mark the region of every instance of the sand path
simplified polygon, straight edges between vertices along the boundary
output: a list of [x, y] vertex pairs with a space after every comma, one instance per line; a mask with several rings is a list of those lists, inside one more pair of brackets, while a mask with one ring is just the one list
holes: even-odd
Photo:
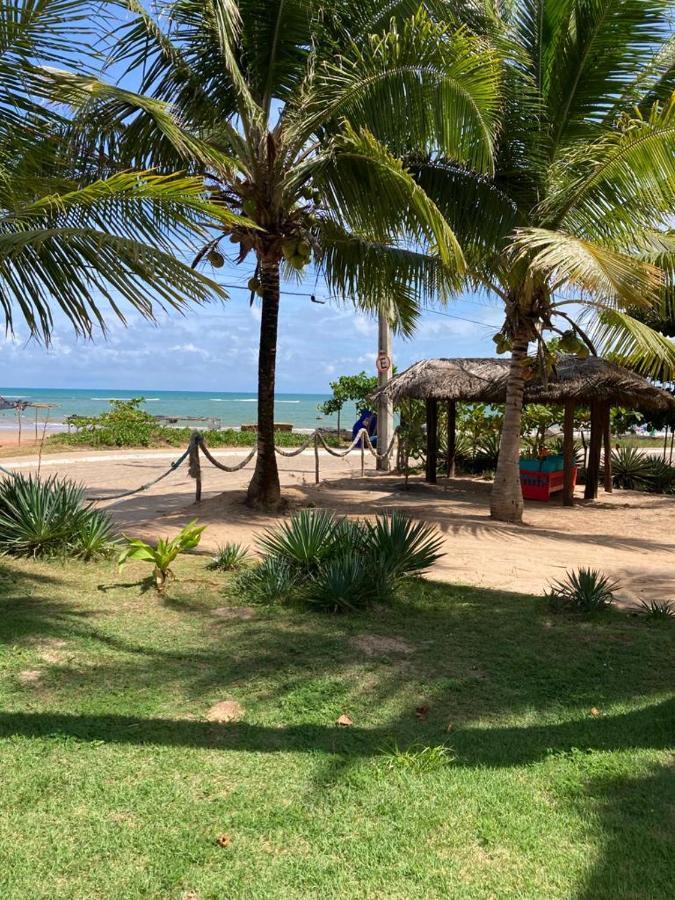
[[[487, 588], [539, 594], [551, 579], [561, 576], [566, 569], [587, 566], [597, 567], [620, 580], [622, 598], [628, 602], [638, 599], [675, 599], [675, 498], [624, 491], [600, 495], [597, 501], [565, 509], [557, 503], [527, 503], [525, 526], [515, 527], [491, 521], [488, 511], [489, 484], [473, 479], [458, 479], [431, 488], [414, 478], [409, 491], [402, 490], [402, 477], [375, 473], [369, 457], [365, 476], [361, 478], [359, 454], [353, 454], [344, 461], [320, 454], [322, 484], [314, 485], [314, 452], [309, 451], [293, 459], [279, 458], [282, 482], [291, 507], [311, 504], [354, 515], [372, 515], [398, 507], [413, 516], [436, 523], [445, 536], [446, 555], [435, 567], [432, 577]], [[202, 544], [205, 551], [231, 540], [253, 545], [257, 534], [277, 519], [250, 510], [243, 505], [244, 489], [250, 477], [250, 467], [232, 475], [204, 465], [204, 488], [202, 504], [194, 505], [194, 485], [185, 466], [148, 491], [128, 498], [101, 503], [127, 532], [145, 535], [168, 534], [195, 515], [208, 524]], [[144, 483], [159, 475], [180, 452], [172, 451], [93, 452], [61, 453], [43, 458], [42, 472], [59, 472], [84, 483], [96, 496], [107, 496]], [[9, 469], [36, 470], [36, 459], [27, 457], [1, 461]], [[245, 450], [219, 450], [214, 455], [231, 465], [245, 456]]]

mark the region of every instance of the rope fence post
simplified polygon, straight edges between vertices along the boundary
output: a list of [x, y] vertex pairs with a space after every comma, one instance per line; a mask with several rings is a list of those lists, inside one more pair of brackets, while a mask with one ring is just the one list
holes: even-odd
[[199, 446], [202, 438], [200, 432], [193, 432], [190, 439], [189, 456], [189, 474], [195, 481], [195, 503], [201, 503], [202, 488], [201, 467], [199, 453]]
[[365, 436], [366, 434], [365, 429], [362, 429], [361, 434], [361, 443], [360, 441], [361, 449], [361, 476], [364, 477], [365, 473]]
[[315, 468], [315, 484], [319, 485], [320, 481], [319, 458], [319, 439], [318, 434], [315, 430], [314, 437], [314, 446]]

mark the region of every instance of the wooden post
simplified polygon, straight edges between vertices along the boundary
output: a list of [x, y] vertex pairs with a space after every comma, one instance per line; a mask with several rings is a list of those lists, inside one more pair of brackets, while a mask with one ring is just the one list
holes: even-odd
[[[378, 368], [378, 388], [385, 388], [392, 377], [392, 329], [390, 321], [384, 312], [380, 310], [378, 325], [379, 338], [378, 359], [387, 359], [388, 367], [384, 369]], [[388, 449], [393, 433], [393, 403], [390, 398], [380, 395], [377, 407], [377, 450], [383, 454]], [[387, 473], [391, 468], [389, 456], [377, 456], [376, 461], [376, 469]]]
[[456, 462], [456, 401], [447, 401], [447, 478], [455, 478]]
[[361, 434], [361, 476], [364, 477], [365, 473], [365, 429], [362, 429]]
[[574, 506], [573, 467], [574, 469], [574, 422], [575, 404], [571, 401], [567, 401], [564, 406], [563, 439], [564, 473], [563, 500], [563, 505], [568, 506]]
[[436, 400], [426, 400], [426, 409], [427, 443], [426, 466], [426, 482], [432, 484], [437, 484], [438, 431], [438, 409]]
[[195, 481], [195, 502], [198, 503], [201, 501], [202, 490], [201, 467], [199, 452], [199, 444], [200, 436], [198, 432], [193, 432], [190, 439], [189, 454], [189, 466], [188, 470], [189, 474]]
[[612, 468], [611, 451], [611, 408], [609, 403], [606, 403], [603, 412], [603, 433], [604, 455], [604, 491], [610, 494], [613, 490]]
[[315, 468], [315, 484], [320, 484], [319, 459], [319, 453], [318, 444], [319, 442], [318, 435], [315, 431], [314, 438], [314, 446]]
[[588, 500], [597, 498], [603, 429], [603, 403], [594, 400], [591, 404], [591, 418], [590, 437], [584, 498]]

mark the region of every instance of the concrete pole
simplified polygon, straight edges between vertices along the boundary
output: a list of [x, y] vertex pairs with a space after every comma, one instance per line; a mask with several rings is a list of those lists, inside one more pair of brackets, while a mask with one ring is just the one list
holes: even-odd
[[[391, 379], [393, 366], [392, 353], [392, 332], [391, 325], [386, 315], [381, 310], [379, 317], [378, 358], [387, 357], [390, 365], [383, 371], [378, 367], [378, 388], [385, 387]], [[380, 453], [384, 453], [388, 448], [393, 435], [393, 404], [391, 400], [380, 397], [378, 401], [377, 418], [377, 448]], [[381, 471], [391, 471], [391, 462], [389, 458], [383, 459], [377, 458], [376, 468]]]

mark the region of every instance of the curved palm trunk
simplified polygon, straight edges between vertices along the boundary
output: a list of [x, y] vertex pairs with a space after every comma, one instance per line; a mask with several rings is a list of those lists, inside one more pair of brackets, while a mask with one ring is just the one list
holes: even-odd
[[263, 292], [259, 350], [258, 379], [257, 457], [255, 470], [247, 491], [247, 503], [267, 508], [278, 508], [281, 503], [281, 494], [274, 440], [274, 401], [277, 340], [280, 291], [278, 259], [266, 260], [262, 258], [260, 277]]
[[521, 330], [512, 340], [512, 352], [508, 378], [504, 418], [496, 474], [491, 496], [490, 512], [492, 517], [501, 521], [522, 523], [523, 503], [519, 471], [522, 408], [525, 382], [523, 364], [526, 357], [529, 342], [526, 330]]

